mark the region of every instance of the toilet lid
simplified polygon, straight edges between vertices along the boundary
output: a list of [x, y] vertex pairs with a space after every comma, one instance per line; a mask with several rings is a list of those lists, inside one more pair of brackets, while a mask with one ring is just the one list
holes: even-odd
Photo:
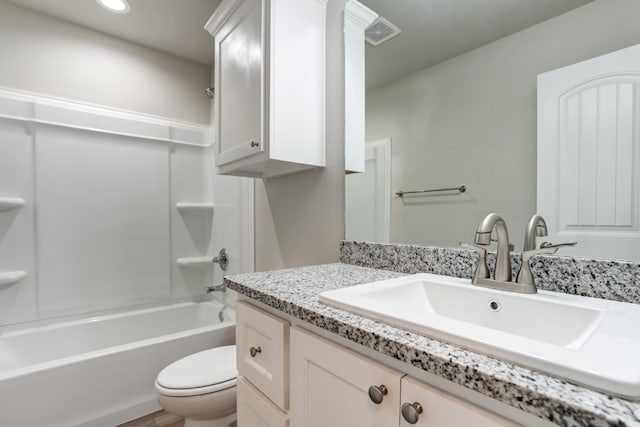
[[170, 389], [186, 389], [201, 388], [234, 380], [237, 376], [236, 363], [236, 345], [219, 347], [199, 352], [185, 357], [169, 365], [160, 372], [157, 378], [158, 385]]

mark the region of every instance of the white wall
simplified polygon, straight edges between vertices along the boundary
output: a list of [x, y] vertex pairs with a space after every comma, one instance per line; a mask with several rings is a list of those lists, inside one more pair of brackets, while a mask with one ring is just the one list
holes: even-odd
[[518, 250], [522, 245], [525, 225], [535, 211], [536, 189], [536, 75], [544, 72], [635, 44], [640, 43], [640, 2], [636, 0], [598, 0], [580, 8], [387, 85], [374, 89], [367, 93], [367, 140], [392, 137], [392, 191], [467, 185], [467, 193], [457, 196], [436, 196], [402, 200], [393, 196], [391, 241], [446, 246], [456, 245], [458, 241], [470, 241], [479, 222], [487, 213], [495, 211], [503, 214], [509, 225], [511, 240]]
[[[344, 89], [343, 16], [344, 0], [328, 0], [327, 7], [326, 138], [327, 154], [326, 168], [298, 173], [263, 181], [256, 180], [255, 196], [256, 210], [255, 244], [256, 248], [256, 271], [278, 268], [334, 262], [338, 260], [339, 241], [344, 238]], [[304, 133], [306, 129], [300, 129], [300, 134]]]
[[209, 124], [210, 100], [203, 95], [203, 88], [210, 86], [210, 67], [137, 45], [30, 11], [0, 0], [0, 56], [2, 64], [0, 68], [0, 86], [8, 87], [139, 112], [193, 122]]

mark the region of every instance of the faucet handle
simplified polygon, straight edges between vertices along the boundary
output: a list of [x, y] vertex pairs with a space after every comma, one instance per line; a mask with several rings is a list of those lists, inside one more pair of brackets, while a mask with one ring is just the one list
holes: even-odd
[[474, 282], [479, 278], [489, 278], [489, 272], [488, 267], [486, 261], [486, 248], [480, 245], [470, 243], [460, 242], [458, 243], [464, 248], [473, 250], [478, 253], [479, 257], [478, 264], [475, 271], [474, 276]]
[[522, 265], [516, 279], [517, 283], [530, 285], [534, 286], [534, 281], [529, 262], [532, 257], [538, 255], [556, 254], [558, 247], [546, 247], [548, 248], [535, 249], [523, 252], [522, 255]]
[[563, 243], [553, 244], [550, 242], [542, 242], [540, 245], [540, 249], [555, 248], [557, 248], [569, 246], [576, 246], [578, 242], [569, 242]]
[[554, 254], [558, 251], [558, 246], [553, 245], [551, 246], [542, 247], [539, 249], [535, 249], [523, 252], [522, 254], [523, 262], [523, 264], [526, 259], [526, 261], [530, 260], [533, 256], [540, 255]]
[[215, 256], [212, 260], [213, 263], [217, 263], [223, 271], [227, 271], [228, 266], [229, 262], [229, 255], [228, 251], [224, 248], [222, 248], [219, 252], [217, 256]]

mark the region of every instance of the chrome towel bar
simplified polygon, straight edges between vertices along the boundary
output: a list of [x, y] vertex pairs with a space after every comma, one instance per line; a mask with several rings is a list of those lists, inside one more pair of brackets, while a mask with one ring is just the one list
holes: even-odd
[[402, 197], [407, 194], [414, 194], [429, 193], [436, 192], [453, 191], [457, 191], [460, 193], [464, 193], [467, 189], [466, 185], [462, 185], [458, 187], [449, 188], [435, 189], [416, 190], [410, 191], [399, 191], [395, 193], [397, 196]]

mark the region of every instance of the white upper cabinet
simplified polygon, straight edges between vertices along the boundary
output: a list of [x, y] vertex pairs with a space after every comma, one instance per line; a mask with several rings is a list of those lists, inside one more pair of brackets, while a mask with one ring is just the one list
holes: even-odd
[[326, 0], [224, 0], [205, 26], [215, 39], [215, 112], [217, 149], [216, 164], [219, 174], [266, 178], [325, 165], [325, 19]]

